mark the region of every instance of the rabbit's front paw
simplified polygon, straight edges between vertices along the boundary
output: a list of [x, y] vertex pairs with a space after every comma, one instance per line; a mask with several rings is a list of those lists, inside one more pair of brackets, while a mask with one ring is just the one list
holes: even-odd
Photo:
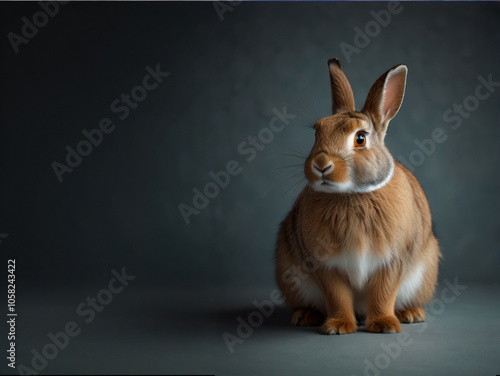
[[401, 328], [399, 320], [394, 316], [384, 316], [386, 317], [381, 317], [370, 320], [367, 320], [366, 326], [366, 330], [370, 332], [379, 333], [397, 333], [401, 332]]
[[328, 318], [325, 322], [322, 327], [322, 333], [331, 335], [340, 334], [346, 334], [353, 333], [357, 331], [357, 327], [355, 322], [347, 319], [342, 319]]

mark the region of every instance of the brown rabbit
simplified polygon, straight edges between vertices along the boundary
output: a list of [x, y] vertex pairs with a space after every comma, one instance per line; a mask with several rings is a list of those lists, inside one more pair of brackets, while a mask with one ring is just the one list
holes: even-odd
[[302, 191], [288, 216], [281, 225], [276, 252], [276, 278], [286, 302], [293, 310], [292, 323], [298, 325], [321, 325], [324, 334], [347, 334], [357, 331], [356, 316], [365, 318], [365, 327], [369, 332], [392, 333], [401, 331], [400, 323], [425, 322], [424, 306], [432, 298], [436, 285], [440, 253], [438, 243], [433, 233], [429, 205], [422, 189], [415, 177], [394, 159], [384, 144], [388, 123], [398, 112], [404, 97], [407, 67], [399, 65], [387, 71], [372, 85], [361, 113], [356, 111], [352, 89], [336, 58], [328, 60], [331, 82], [333, 115], [319, 120], [315, 125], [316, 141], [303, 167], [309, 184]]

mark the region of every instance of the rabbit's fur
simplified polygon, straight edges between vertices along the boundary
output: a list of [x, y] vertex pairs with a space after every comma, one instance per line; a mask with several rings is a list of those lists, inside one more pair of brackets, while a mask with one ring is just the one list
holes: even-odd
[[373, 84], [361, 112], [355, 110], [352, 89], [337, 59], [329, 59], [329, 65], [332, 91], [333, 115], [320, 120], [315, 124], [316, 140], [304, 167], [305, 174], [309, 182], [297, 199], [290, 213], [281, 225], [276, 253], [276, 278], [286, 302], [293, 310], [292, 322], [297, 325], [322, 325], [322, 332], [328, 334], [347, 334], [357, 331], [356, 317], [365, 320], [366, 331], [392, 333], [401, 331], [400, 324], [425, 321], [424, 305], [432, 298], [436, 285], [440, 253], [438, 243], [433, 233], [429, 205], [422, 189], [415, 177], [394, 159], [384, 144], [388, 123], [397, 113], [403, 100], [407, 71], [406, 65], [399, 65], [387, 71]]

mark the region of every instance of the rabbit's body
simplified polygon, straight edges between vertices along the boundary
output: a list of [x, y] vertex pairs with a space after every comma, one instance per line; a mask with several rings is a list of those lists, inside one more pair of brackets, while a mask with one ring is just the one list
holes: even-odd
[[[417, 322], [426, 319], [422, 308], [432, 297], [435, 289], [440, 252], [432, 227], [430, 210], [424, 193], [414, 176], [405, 168], [394, 160], [383, 144], [387, 122], [399, 109], [404, 91], [404, 81], [399, 103], [387, 105], [387, 110], [379, 120], [373, 112], [385, 108], [387, 98], [396, 98], [401, 88], [401, 65], [388, 72], [374, 85], [366, 101], [376, 103], [375, 111], [370, 111], [366, 104], [362, 112], [356, 112], [348, 99], [350, 87], [342, 87], [347, 81], [337, 61], [330, 65], [334, 103], [334, 115], [319, 121], [315, 126], [317, 134], [315, 146], [305, 164], [305, 173], [310, 183], [302, 192], [281, 227], [276, 254], [277, 258], [277, 281], [287, 303], [294, 311], [292, 322], [302, 325], [323, 323], [323, 333], [342, 334], [357, 331], [355, 315], [366, 317], [366, 329], [375, 332], [397, 332], [401, 330], [398, 319], [404, 322]], [[381, 105], [369, 97], [379, 94]], [[364, 134], [362, 147], [358, 147], [360, 132]], [[383, 96], [376, 91], [384, 89]], [[358, 144], [352, 145], [353, 136]]]

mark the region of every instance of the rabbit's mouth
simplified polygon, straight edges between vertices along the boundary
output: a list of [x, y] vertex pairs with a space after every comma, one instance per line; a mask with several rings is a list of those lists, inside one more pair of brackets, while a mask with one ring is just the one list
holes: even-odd
[[332, 182], [323, 177], [321, 182], [320, 185], [327, 186], [335, 186], [335, 183]]
[[353, 189], [351, 181], [343, 182], [335, 182], [323, 177], [310, 184], [315, 191], [327, 193], [350, 193]]

